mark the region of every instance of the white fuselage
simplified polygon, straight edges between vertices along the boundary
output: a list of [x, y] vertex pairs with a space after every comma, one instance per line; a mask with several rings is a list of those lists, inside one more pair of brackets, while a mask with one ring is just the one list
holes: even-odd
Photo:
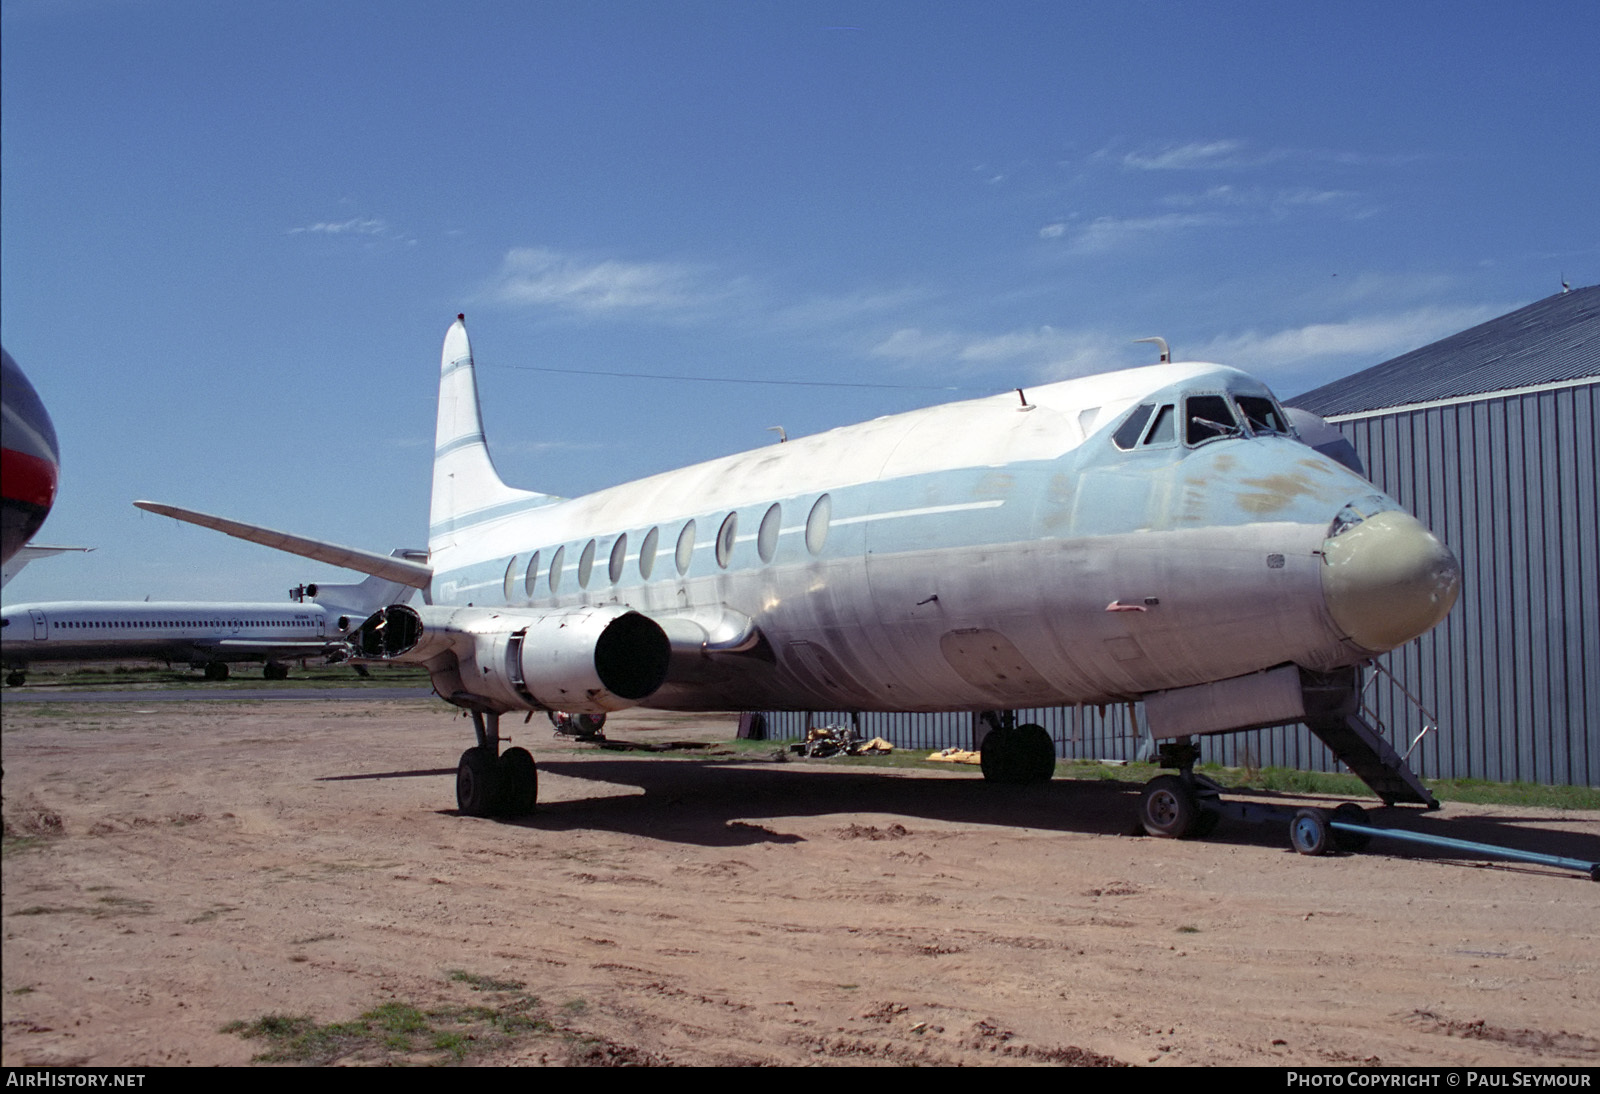
[[[889, 417], [709, 462], [569, 500], [515, 492], [440, 502], [455, 480], [451, 424], [448, 349], [430, 541], [433, 603], [536, 611], [616, 603], [660, 619], [691, 618], [706, 632], [705, 657], [675, 670], [643, 705], [666, 708], [956, 710], [1112, 701], [1292, 663], [1323, 670], [1370, 657], [1331, 616], [1324, 596], [1325, 542], [1340, 511], [1360, 500], [1368, 513], [1399, 508], [1365, 480], [1290, 437], [1268, 389], [1244, 373], [1211, 364], [1177, 364], [1119, 372]], [[1238, 412], [1231, 431], [1185, 426], [1185, 419]], [[1245, 404], [1273, 407], [1275, 428], [1250, 420]]]
[[40, 662], [143, 659], [200, 664], [221, 661], [268, 660], [316, 655], [327, 648], [330, 636], [338, 636], [325, 608], [313, 603], [105, 602], [71, 601], [18, 605], [4, 609], [0, 657], [13, 670]]

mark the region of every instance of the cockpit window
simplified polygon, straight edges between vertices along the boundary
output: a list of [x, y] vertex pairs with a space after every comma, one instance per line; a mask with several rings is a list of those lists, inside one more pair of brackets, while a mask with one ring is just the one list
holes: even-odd
[[1232, 409], [1227, 399], [1220, 395], [1189, 396], [1185, 401], [1186, 431], [1186, 443], [1193, 446], [1222, 437], [1238, 435], [1241, 431]]
[[1144, 441], [1144, 445], [1161, 445], [1174, 443], [1176, 439], [1175, 432], [1175, 409], [1173, 405], [1169, 404], [1163, 406], [1157, 414], [1156, 419]]
[[1288, 434], [1289, 431], [1281, 413], [1273, 400], [1259, 396], [1237, 396], [1237, 402], [1251, 432], [1256, 434], [1267, 433]]
[[1124, 450], [1130, 450], [1136, 446], [1146, 424], [1155, 408], [1155, 404], [1141, 404], [1133, 412], [1113, 434], [1113, 440], [1117, 447]]

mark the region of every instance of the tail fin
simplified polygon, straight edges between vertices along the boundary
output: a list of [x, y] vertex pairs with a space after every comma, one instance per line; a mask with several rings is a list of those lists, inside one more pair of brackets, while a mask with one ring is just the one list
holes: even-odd
[[433, 479], [429, 527], [429, 546], [432, 553], [454, 544], [457, 533], [469, 526], [500, 518], [522, 509], [556, 500], [553, 496], [508, 487], [501, 479], [489, 455], [484, 434], [473, 361], [463, 315], [459, 315], [446, 334], [442, 352]]

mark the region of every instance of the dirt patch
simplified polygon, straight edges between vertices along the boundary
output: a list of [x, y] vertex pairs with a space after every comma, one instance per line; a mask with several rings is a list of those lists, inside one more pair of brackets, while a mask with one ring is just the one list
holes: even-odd
[[[1313, 1064], [1594, 1066], [1600, 1052], [1600, 885], [1556, 869], [1421, 855], [1296, 856], [1278, 829], [1224, 824], [1204, 843], [1128, 837], [1137, 788], [1059, 780], [1033, 788], [990, 787], [972, 769], [884, 770], [693, 750], [617, 752], [556, 738], [540, 719], [507, 728], [539, 761], [541, 811], [511, 823], [463, 818], [454, 813], [454, 769], [471, 727], [439, 704], [323, 701], [300, 704], [97, 704], [94, 734], [70, 732], [73, 710], [6, 706], [4, 724], [3, 1060], [7, 1064], [240, 1064], [302, 1042], [344, 1061], [586, 1064]], [[1452, 804], [1436, 822], [1548, 844], [1553, 854], [1600, 853], [1600, 816]], [[607, 730], [635, 743], [707, 741], [731, 735], [733, 720], [632, 714]]]

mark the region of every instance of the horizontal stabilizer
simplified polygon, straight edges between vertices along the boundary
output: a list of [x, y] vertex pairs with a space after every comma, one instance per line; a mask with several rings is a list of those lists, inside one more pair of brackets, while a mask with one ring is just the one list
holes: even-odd
[[90, 552], [95, 548], [72, 546], [48, 546], [29, 543], [20, 548], [0, 569], [0, 588], [9, 583], [29, 562], [66, 552]]
[[147, 511], [215, 530], [228, 535], [326, 563], [350, 569], [419, 589], [426, 588], [432, 579], [432, 567], [404, 559], [293, 535], [288, 533], [200, 512], [148, 501], [134, 501], [135, 506]]

